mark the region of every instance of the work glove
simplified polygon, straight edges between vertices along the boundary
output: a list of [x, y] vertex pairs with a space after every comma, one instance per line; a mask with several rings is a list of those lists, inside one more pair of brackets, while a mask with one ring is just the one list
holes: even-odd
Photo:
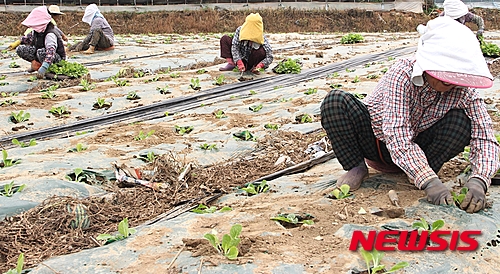
[[240, 72], [244, 72], [245, 70], [245, 66], [242, 60], [241, 59], [236, 62], [238, 63], [236, 63], [238, 68]]
[[46, 77], [45, 76], [46, 71], [50, 65], [49, 63], [45, 62], [43, 62], [42, 66], [38, 69], [37, 73], [37, 77], [38, 79], [42, 79]]
[[483, 36], [484, 30], [480, 29], [476, 32], [476, 37], [479, 38]]
[[255, 66], [255, 70], [256, 68], [257, 70], [262, 68], [262, 69], [266, 66], [262, 63], [263, 62], [259, 63]]
[[21, 43], [21, 40], [16, 40], [15, 42], [11, 43], [8, 47], [9, 50], [13, 50], [17, 48]]
[[437, 205], [453, 205], [453, 199], [450, 190], [448, 190], [439, 178], [433, 178], [428, 181], [422, 185], [422, 188], [425, 192], [427, 196], [427, 200], [431, 203]]
[[460, 205], [461, 209], [466, 210], [467, 213], [472, 213], [477, 212], [485, 207], [485, 195], [487, 188], [485, 183], [481, 179], [473, 177], [468, 180], [464, 187], [468, 187], [468, 191], [464, 199]]

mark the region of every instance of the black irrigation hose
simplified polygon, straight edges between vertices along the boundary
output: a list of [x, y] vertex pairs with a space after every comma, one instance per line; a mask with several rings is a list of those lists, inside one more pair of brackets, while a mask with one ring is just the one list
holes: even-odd
[[252, 90], [263, 92], [273, 91], [273, 87], [278, 86], [285, 87], [292, 86], [305, 81], [316, 78], [324, 77], [334, 72], [342, 71], [350, 67], [359, 66], [371, 62], [385, 60], [389, 57], [399, 56], [409, 54], [415, 51], [416, 47], [407, 47], [359, 57], [317, 68], [310, 69], [300, 74], [286, 74], [261, 78], [251, 81], [229, 84], [188, 96], [180, 97], [130, 109], [115, 112], [96, 117], [89, 118], [64, 125], [11, 135], [0, 138], [0, 143], [5, 147], [12, 147], [11, 140], [15, 138], [21, 141], [28, 141], [33, 138], [37, 140], [41, 140], [59, 136], [72, 136], [75, 132], [96, 129], [100, 126], [110, 125], [125, 121], [143, 121], [165, 117], [165, 112], [173, 113], [180, 112], [198, 107], [203, 103], [212, 103], [221, 101], [227, 97], [237, 94], [244, 94]]

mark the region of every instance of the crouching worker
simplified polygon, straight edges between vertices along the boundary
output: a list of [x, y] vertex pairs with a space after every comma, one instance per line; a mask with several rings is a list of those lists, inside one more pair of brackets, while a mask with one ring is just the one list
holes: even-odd
[[66, 55], [60, 30], [59, 32], [50, 20], [52, 19], [46, 7], [38, 7], [33, 9], [26, 19], [21, 24], [33, 30], [20, 39], [21, 43], [16, 50], [17, 55], [24, 60], [31, 62], [31, 67], [30, 72], [38, 71], [37, 77], [41, 79], [45, 77], [45, 74], [48, 68], [52, 63], [56, 63], [66, 58]]
[[221, 57], [227, 59], [227, 65], [218, 69], [221, 71], [230, 71], [237, 66], [239, 71], [243, 72], [248, 70], [254, 73], [258, 74], [260, 69], [266, 69], [273, 61], [272, 49], [266, 37], [264, 37], [264, 30], [262, 18], [259, 13], [252, 13], [247, 16], [244, 24], [236, 29], [233, 38], [232, 38], [225, 34], [220, 40], [221, 52]]
[[414, 57], [398, 60], [381, 79], [372, 94], [362, 101], [358, 100], [353, 94], [338, 90], [331, 91], [322, 102], [321, 108], [322, 126], [326, 131], [339, 162], [347, 172], [338, 179], [337, 186], [348, 184], [353, 191], [359, 188], [363, 180], [368, 174], [367, 164], [375, 169], [384, 172], [404, 172], [417, 187], [424, 190], [430, 203], [437, 205], [453, 205], [452, 195], [437, 175], [443, 164], [464, 150], [464, 147], [470, 145], [471, 174], [465, 185], [469, 191], [460, 206], [469, 213], [476, 212], [485, 207], [485, 195], [491, 183], [491, 178], [499, 168], [499, 147], [493, 132], [492, 122], [480, 94], [475, 88], [488, 88], [492, 86], [492, 76], [482, 55], [478, 40], [469, 28], [446, 16], [429, 21], [427, 31], [420, 38], [417, 51]]
[[85, 54], [93, 54], [97, 50], [109, 50], [114, 49], [114, 34], [112, 28], [104, 17], [100, 12], [96, 4], [91, 4], [86, 7], [84, 15], [82, 21], [90, 25], [90, 29], [89, 34], [85, 37], [83, 41], [79, 42], [71, 47], [70, 48], [71, 51], [84, 51]]

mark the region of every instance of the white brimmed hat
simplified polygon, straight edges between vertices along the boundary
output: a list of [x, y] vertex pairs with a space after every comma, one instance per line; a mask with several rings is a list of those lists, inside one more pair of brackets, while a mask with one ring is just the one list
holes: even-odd
[[59, 7], [56, 5], [50, 5], [48, 8], [49, 13], [52, 14], [60, 15], [65, 14], [61, 12]]

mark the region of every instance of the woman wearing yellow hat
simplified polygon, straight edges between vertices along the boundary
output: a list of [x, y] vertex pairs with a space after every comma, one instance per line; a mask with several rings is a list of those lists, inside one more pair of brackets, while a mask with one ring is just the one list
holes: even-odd
[[244, 24], [236, 29], [233, 39], [227, 35], [223, 36], [220, 41], [221, 49], [221, 57], [226, 59], [228, 63], [225, 67], [221, 67], [219, 71], [232, 71], [236, 65], [241, 72], [249, 70], [254, 73], [258, 73], [259, 69], [268, 67], [273, 61], [272, 49], [266, 37], [264, 37], [262, 18], [259, 13], [252, 13], [247, 16]]

